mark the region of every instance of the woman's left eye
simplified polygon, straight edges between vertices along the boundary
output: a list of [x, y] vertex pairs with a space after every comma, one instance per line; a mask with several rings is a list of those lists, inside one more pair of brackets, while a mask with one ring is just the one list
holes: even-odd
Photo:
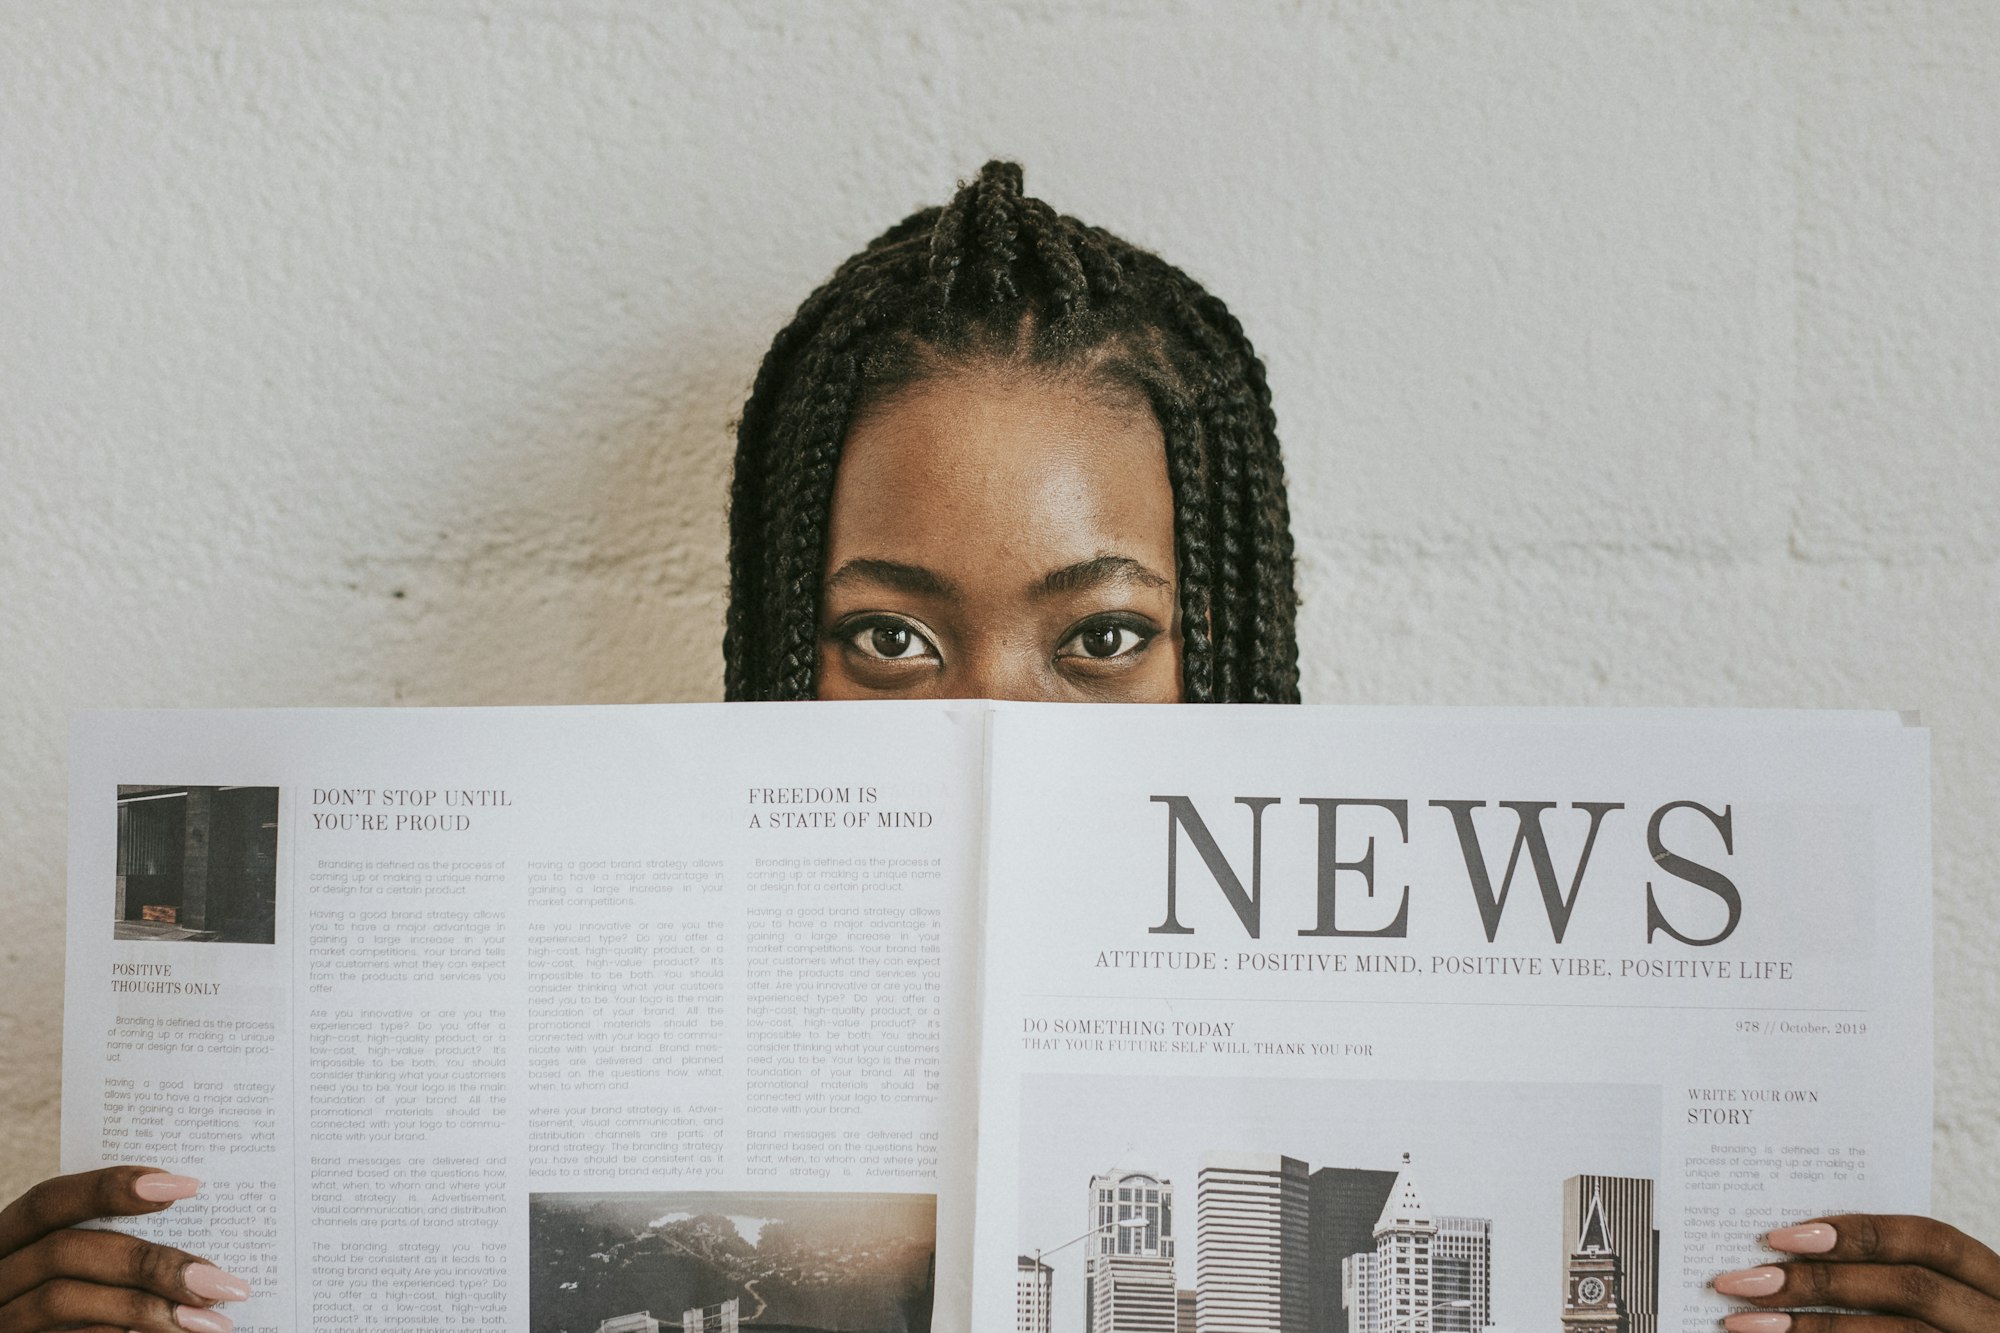
[[899, 620], [879, 619], [850, 624], [840, 632], [840, 637], [863, 658], [878, 661], [898, 662], [936, 656], [936, 649], [925, 636], [908, 623]]
[[1119, 622], [1102, 622], [1084, 626], [1069, 638], [1058, 651], [1058, 655], [1102, 660], [1132, 654], [1145, 647], [1154, 635], [1132, 625]]

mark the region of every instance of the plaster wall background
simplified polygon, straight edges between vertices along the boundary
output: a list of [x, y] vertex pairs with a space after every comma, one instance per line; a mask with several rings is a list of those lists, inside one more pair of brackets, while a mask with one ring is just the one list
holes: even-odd
[[2000, 208], [2000, 11], [1982, 3], [1236, 3], [651, 4], [633, 0], [0, 5], [0, 1112], [0, 1198], [55, 1169], [67, 712], [76, 707], [639, 701], [717, 698], [728, 426], [766, 342], [806, 292], [865, 239], [997, 153], [1022, 158], [1033, 193], [1162, 251], [1227, 297], [1268, 359], [1289, 458], [1302, 557], [1307, 698], [1322, 702], [1916, 707], [1935, 731], [1938, 918], [1937, 1210], [1989, 1238], [2000, 1235], [2000, 820]]

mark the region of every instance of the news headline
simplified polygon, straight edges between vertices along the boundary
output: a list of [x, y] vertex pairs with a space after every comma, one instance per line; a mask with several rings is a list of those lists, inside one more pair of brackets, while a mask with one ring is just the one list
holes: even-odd
[[468, 810], [492, 810], [512, 808], [514, 801], [506, 789], [313, 787], [310, 804], [314, 831], [413, 833], [469, 831], [475, 824]]

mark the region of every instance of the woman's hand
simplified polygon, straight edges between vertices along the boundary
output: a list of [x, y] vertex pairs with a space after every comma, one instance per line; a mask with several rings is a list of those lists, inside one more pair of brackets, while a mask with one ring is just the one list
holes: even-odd
[[1721, 1275], [1712, 1282], [1718, 1292], [1764, 1307], [1835, 1307], [1852, 1313], [1783, 1313], [1762, 1310], [1733, 1313], [1722, 1322], [1733, 1333], [1989, 1333], [2000, 1328], [2000, 1255], [1952, 1226], [1924, 1217], [1856, 1214], [1832, 1217], [1772, 1232], [1765, 1238], [1772, 1248], [1801, 1258]]
[[33, 1187], [0, 1212], [0, 1333], [33, 1333], [55, 1329], [94, 1333], [229, 1333], [233, 1321], [213, 1307], [219, 1302], [248, 1299], [248, 1284], [191, 1254], [112, 1231], [77, 1228], [90, 1219], [151, 1214], [197, 1192], [199, 1181], [142, 1167], [123, 1166], [52, 1178]]

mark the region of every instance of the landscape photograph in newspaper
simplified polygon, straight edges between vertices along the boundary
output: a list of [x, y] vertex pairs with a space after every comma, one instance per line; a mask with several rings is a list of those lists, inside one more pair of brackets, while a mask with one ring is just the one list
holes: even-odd
[[795, 1333], [897, 1333], [930, 1327], [934, 1292], [936, 1200], [931, 1194], [637, 1192], [532, 1194], [529, 1203], [530, 1333], [605, 1329], [634, 1333], [744, 1326]]

